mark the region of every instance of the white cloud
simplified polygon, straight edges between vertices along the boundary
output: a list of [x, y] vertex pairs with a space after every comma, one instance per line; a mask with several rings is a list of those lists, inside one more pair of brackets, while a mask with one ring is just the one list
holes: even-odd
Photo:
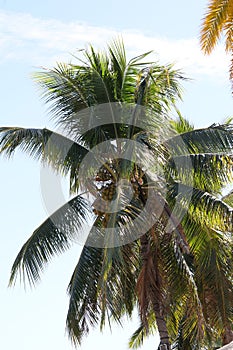
[[161, 63], [175, 62], [177, 66], [182, 68], [191, 77], [197, 74], [206, 75], [225, 79], [228, 73], [229, 59], [224, 52], [223, 47], [219, 45], [212, 55], [208, 56], [204, 56], [201, 52], [197, 39], [192, 38], [184, 40], [180, 39], [176, 40], [172, 39], [152, 36], [148, 36], [137, 30], [125, 31], [124, 29], [120, 32], [110, 28], [93, 26], [86, 23], [74, 22], [68, 23], [52, 19], [42, 19], [33, 17], [29, 14], [19, 13], [15, 13], [0, 11], [0, 62], [12, 60], [13, 61], [23, 60], [31, 65], [52, 65], [57, 61], [67, 60], [71, 59], [70, 53], [75, 53], [76, 49], [81, 49], [85, 47], [87, 43], [91, 43], [99, 47], [103, 47], [110, 40], [120, 34], [123, 36], [127, 50], [130, 56], [139, 54], [145, 51], [153, 49]]

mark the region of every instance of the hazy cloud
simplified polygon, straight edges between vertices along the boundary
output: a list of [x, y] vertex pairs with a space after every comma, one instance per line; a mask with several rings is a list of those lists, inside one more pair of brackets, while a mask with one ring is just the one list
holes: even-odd
[[207, 75], [220, 78], [226, 77], [229, 64], [229, 60], [220, 44], [211, 56], [204, 56], [201, 52], [197, 39], [192, 38], [184, 40], [180, 39], [175, 40], [167, 38], [148, 36], [137, 30], [117, 31], [111, 28], [92, 26], [90, 24], [78, 22], [72, 22], [68, 23], [57, 20], [36, 18], [29, 14], [8, 12], [0, 11], [0, 62], [9, 61], [24, 61], [32, 65], [53, 65], [56, 61], [71, 60], [71, 53], [74, 54], [80, 49], [85, 48], [89, 42], [99, 47], [103, 47], [110, 40], [118, 35], [122, 35], [124, 39], [127, 50], [130, 56], [136, 55], [145, 51], [153, 49], [158, 59], [163, 63], [173, 62], [191, 76], [198, 74]]

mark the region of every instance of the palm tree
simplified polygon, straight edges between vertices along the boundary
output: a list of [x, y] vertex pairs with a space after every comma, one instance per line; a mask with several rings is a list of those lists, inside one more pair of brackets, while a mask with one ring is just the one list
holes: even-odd
[[[225, 37], [225, 46], [226, 52], [229, 52], [232, 56], [233, 50], [233, 25], [232, 27], [233, 19], [233, 0], [221, 0], [223, 1], [215, 0], [210, 0], [209, 3], [208, 9], [203, 20], [202, 25], [201, 32], [201, 36], [200, 40], [202, 49], [205, 54], [210, 54], [213, 50], [217, 43], [222, 33]], [[231, 61], [230, 72], [230, 79], [233, 79], [233, 61]]]
[[[158, 328], [161, 340], [160, 347], [169, 349], [178, 332], [192, 344], [204, 342], [208, 336], [220, 331], [232, 321], [227, 308], [231, 300], [232, 286], [228, 270], [224, 265], [229, 259], [229, 246], [225, 232], [232, 230], [232, 209], [217, 197], [223, 186], [232, 181], [232, 163], [233, 131], [231, 125], [213, 125], [208, 128], [196, 130], [188, 129], [182, 117], [175, 125], [169, 115], [177, 99], [181, 97], [180, 82], [184, 77], [170, 65], [162, 66], [155, 62], [145, 63], [148, 52], [127, 62], [122, 41], [115, 41], [106, 52], [96, 52], [92, 46], [84, 52], [85, 61], [80, 61], [76, 64], [59, 64], [56, 68], [38, 73], [35, 78], [42, 87], [46, 101], [50, 103], [54, 117], [62, 130], [62, 134], [46, 129], [27, 129], [16, 127], [0, 127], [0, 151], [11, 157], [17, 147], [50, 165], [57, 171], [69, 176], [72, 199], [41, 224], [23, 246], [16, 258], [11, 271], [10, 285], [14, 284], [18, 273], [32, 284], [40, 280], [40, 273], [53, 256], [66, 250], [82, 232], [86, 222], [91, 222], [91, 228], [68, 287], [70, 301], [66, 323], [70, 338], [76, 345], [98, 322], [102, 328], [107, 320], [120, 322], [123, 315], [130, 315], [137, 305], [142, 323], [131, 339], [131, 347], [140, 344], [144, 336]], [[227, 293], [223, 293], [221, 301], [212, 307], [207, 302], [213, 295], [217, 273], [221, 277], [219, 295], [227, 285]], [[214, 313], [215, 307], [217, 315], [210, 323], [208, 312]], [[210, 252], [206, 260], [203, 251], [211, 246]], [[215, 265], [211, 262], [214, 251]], [[217, 267], [214, 272], [209, 271], [213, 266]]]

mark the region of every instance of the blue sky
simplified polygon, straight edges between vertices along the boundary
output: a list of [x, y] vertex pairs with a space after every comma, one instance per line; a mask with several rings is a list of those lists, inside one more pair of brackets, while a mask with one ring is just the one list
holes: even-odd
[[[181, 112], [198, 127], [206, 126], [232, 116], [232, 100], [228, 74], [229, 60], [221, 43], [210, 57], [205, 57], [200, 51], [198, 43], [200, 25], [207, 2], [203, 0], [189, 2], [182, 0], [164, 2], [155, 0], [135, 1], [99, 1], [94, 3], [75, 0], [58, 1], [50, 0], [36, 2], [21, 0], [0, 0], [0, 62], [1, 82], [0, 89], [1, 103], [0, 126], [52, 127], [47, 110], [40, 98], [39, 92], [29, 75], [41, 66], [51, 67], [58, 61], [70, 61], [77, 50], [83, 48], [90, 42], [96, 46], [102, 47], [112, 38], [119, 34], [123, 36], [129, 56], [135, 55], [153, 49], [155, 58], [162, 63], [175, 62], [192, 81], [185, 83], [183, 101], [180, 105]], [[40, 182], [40, 165], [18, 152], [12, 161], [0, 157], [1, 231], [0, 296], [1, 303], [0, 326], [1, 332], [0, 349], [38, 350], [44, 349], [68, 350], [72, 348], [64, 332], [68, 299], [66, 295], [66, 288], [81, 250], [79, 245], [73, 247], [70, 252], [54, 259], [44, 274], [41, 282], [36, 289], [26, 291], [17, 283], [14, 289], [7, 288], [10, 269], [13, 260], [22, 244], [30, 234], [47, 216], [42, 200]], [[101, 335], [96, 330], [84, 342], [80, 350], [90, 350], [94, 348], [110, 349], [127, 349], [127, 340], [137, 325], [137, 321], [124, 324], [123, 330], [114, 327], [112, 335], [109, 331]], [[143, 349], [155, 348], [156, 337], [145, 343]]]

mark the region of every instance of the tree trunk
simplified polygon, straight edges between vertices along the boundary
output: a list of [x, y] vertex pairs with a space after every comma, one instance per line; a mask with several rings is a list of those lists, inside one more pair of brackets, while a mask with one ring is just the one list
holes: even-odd
[[[161, 274], [159, 270], [159, 262], [155, 261], [159, 256], [158, 250], [157, 252], [154, 246], [153, 254], [152, 254], [149, 240], [147, 234], [145, 234], [140, 238], [141, 244], [141, 256], [142, 256], [144, 271], [143, 269], [144, 277], [143, 282], [147, 281], [146, 288], [141, 290], [138, 288], [139, 296], [139, 304], [143, 305], [143, 309], [142, 307], [141, 310], [142, 319], [146, 318], [146, 313], [148, 306], [148, 300], [152, 303], [157, 325], [158, 330], [160, 338], [159, 350], [171, 350], [171, 346], [166, 323], [164, 316], [164, 299], [162, 289], [162, 278]], [[141, 284], [138, 285], [141, 287]], [[156, 259], [152, 259], [156, 257]]]
[[230, 326], [228, 327], [226, 327], [222, 337], [222, 345], [226, 345], [233, 341], [233, 331], [232, 331]]
[[160, 338], [160, 344], [158, 349], [161, 350], [171, 350], [170, 340], [169, 337], [167, 327], [164, 316], [162, 315], [161, 310], [162, 309], [159, 304], [160, 303], [156, 303], [154, 306], [154, 309], [156, 320], [157, 325]]

